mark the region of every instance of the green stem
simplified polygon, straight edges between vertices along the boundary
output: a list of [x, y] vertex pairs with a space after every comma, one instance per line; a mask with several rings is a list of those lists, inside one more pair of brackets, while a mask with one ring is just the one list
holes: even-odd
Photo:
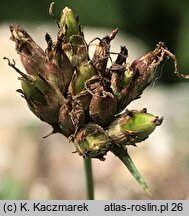
[[91, 158], [86, 158], [88, 159], [84, 159], [85, 174], [86, 178], [86, 185], [87, 199], [90, 200], [94, 200], [94, 185], [93, 180], [92, 165]]

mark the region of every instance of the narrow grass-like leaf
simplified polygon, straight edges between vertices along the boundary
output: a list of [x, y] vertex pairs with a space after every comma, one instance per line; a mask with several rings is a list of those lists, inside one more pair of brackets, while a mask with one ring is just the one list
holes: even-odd
[[117, 146], [118, 147], [116, 147], [110, 150], [126, 165], [126, 166], [131, 173], [137, 181], [144, 191], [148, 193], [149, 194], [150, 194], [149, 189], [146, 183], [141, 175], [137, 169], [134, 163], [128, 153], [126, 148]]

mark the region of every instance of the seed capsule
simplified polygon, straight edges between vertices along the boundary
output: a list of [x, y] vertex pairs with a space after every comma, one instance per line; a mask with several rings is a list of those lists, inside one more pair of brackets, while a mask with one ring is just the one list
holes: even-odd
[[64, 39], [62, 44], [62, 48], [68, 57], [72, 65], [75, 66], [79, 67], [82, 62], [85, 61], [89, 60], [88, 50], [88, 46], [84, 39], [83, 33], [80, 26], [78, 22], [78, 18], [74, 15], [71, 9], [67, 7], [66, 6], [63, 10], [62, 15], [60, 21], [60, 31], [59, 29], [58, 35], [64, 35]]
[[154, 78], [157, 66], [164, 60], [167, 58], [172, 57], [171, 54], [165, 46], [165, 44], [161, 42], [159, 42], [154, 50], [141, 57], [133, 62], [129, 68], [130, 71], [132, 71], [132, 78], [130, 82], [130, 85], [123, 89], [120, 94], [121, 94], [121, 99], [119, 107], [120, 111], [124, 109], [130, 102], [140, 97], [140, 96], [145, 88], [151, 83]]
[[75, 97], [74, 95], [74, 99], [78, 101], [81, 105], [84, 111], [85, 115], [85, 122], [87, 123], [91, 121], [89, 114], [89, 107], [91, 100], [92, 96], [88, 91], [84, 90], [82, 91], [78, 94]]
[[53, 126], [57, 126], [58, 122], [58, 116], [59, 110], [61, 106], [64, 102], [64, 98], [60, 92], [59, 89], [57, 89], [47, 81], [40, 75], [36, 76], [32, 76], [24, 73], [19, 70], [15, 65], [15, 62], [11, 63], [9, 59], [4, 58], [8, 60], [8, 64], [20, 74], [21, 76], [19, 79], [21, 82], [22, 89], [17, 90], [27, 102], [28, 105], [31, 111], [39, 118], [43, 121], [44, 121]]
[[93, 121], [103, 127], [108, 125], [112, 120], [113, 119], [116, 112], [117, 106], [117, 100], [113, 94], [110, 87], [110, 82], [100, 76], [93, 76], [91, 79], [86, 82], [86, 88], [92, 96], [92, 98], [89, 107], [89, 114]]
[[112, 120], [113, 119], [116, 112], [117, 102], [116, 98], [112, 95], [111, 94], [107, 94], [104, 96], [99, 96], [93, 95], [93, 96], [90, 103], [89, 109], [89, 113], [93, 121], [98, 124], [104, 127], [105, 126], [107, 126]]
[[39, 74], [43, 75], [44, 74], [45, 54], [41, 47], [38, 46], [23, 28], [17, 25], [10, 25], [9, 27], [12, 35], [10, 39], [14, 41], [16, 44], [16, 50], [17, 52], [20, 56], [21, 61], [27, 73], [31, 75], [35, 75]]
[[111, 88], [114, 94], [118, 100], [118, 106], [119, 108], [119, 104], [122, 98], [121, 90], [122, 92], [122, 90], [127, 88], [130, 84], [133, 75], [133, 71], [130, 68], [128, 64], [124, 65], [115, 65], [115, 64], [110, 68], [111, 74]]
[[60, 107], [64, 100], [62, 97], [62, 101], [61, 101], [59, 96], [61, 96], [60, 94], [58, 95], [55, 89], [54, 89], [45, 81], [39, 77], [35, 78], [34, 82], [31, 82], [22, 77], [21, 79], [20, 77], [22, 88], [22, 94], [28, 103], [28, 105], [31, 111], [38, 117], [43, 121], [44, 121], [52, 125], [56, 125], [58, 122], [58, 115]]
[[94, 75], [96, 74], [96, 71], [91, 62], [92, 61], [84, 61], [86, 62], [82, 62], [80, 66], [76, 71], [73, 77], [69, 87], [69, 91], [72, 95], [76, 95], [81, 92], [84, 88], [85, 86], [85, 82], [89, 79]]
[[68, 101], [64, 103], [60, 109], [59, 114], [59, 122], [61, 126], [62, 132], [66, 137], [68, 137], [72, 135], [75, 136], [75, 134], [85, 123], [85, 114], [82, 106], [79, 101], [75, 100], [66, 100]]
[[63, 35], [60, 37], [58, 37], [58, 41], [56, 43], [52, 43], [52, 41], [49, 35], [47, 33], [46, 38], [48, 44], [48, 48], [46, 50], [47, 56], [45, 66], [45, 78], [56, 85], [64, 95], [65, 93], [66, 95], [68, 87], [71, 80], [72, 76], [74, 70], [73, 67], [64, 51], [63, 52], [62, 45]]
[[96, 124], [90, 123], [88, 124], [86, 124], [77, 134], [75, 138], [74, 142], [76, 149], [77, 152], [84, 157], [99, 158], [100, 160], [104, 160], [104, 157], [109, 149], [108, 148], [111, 141], [103, 129], [103, 128]]
[[120, 102], [122, 98], [121, 91], [126, 88], [130, 85], [131, 79], [133, 75], [133, 73], [130, 69], [130, 67], [128, 63], [126, 63], [126, 60], [128, 55], [128, 51], [125, 46], [121, 47], [120, 54], [119, 52], [116, 60], [109, 69], [111, 77], [111, 88], [118, 101], [118, 109], [120, 112]]
[[143, 141], [155, 130], [156, 126], [158, 126], [162, 123], [163, 119], [148, 113], [146, 113], [146, 109], [141, 110], [143, 111], [134, 111], [136, 110], [131, 111], [127, 111], [118, 117], [108, 126], [107, 133], [109, 136], [116, 144], [121, 145], [134, 145], [139, 142]]

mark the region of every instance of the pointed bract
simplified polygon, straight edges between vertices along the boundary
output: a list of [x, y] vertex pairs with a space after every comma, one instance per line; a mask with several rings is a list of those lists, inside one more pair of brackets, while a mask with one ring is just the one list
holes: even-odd
[[111, 150], [125, 165], [128, 169], [139, 184], [143, 190], [149, 194], [149, 190], [147, 185], [145, 181], [137, 169], [135, 165], [129, 155], [126, 148], [116, 146], [116, 147]]

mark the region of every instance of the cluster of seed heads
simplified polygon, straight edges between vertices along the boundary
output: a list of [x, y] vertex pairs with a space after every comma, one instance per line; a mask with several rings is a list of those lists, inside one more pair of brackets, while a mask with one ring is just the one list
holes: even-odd
[[[51, 125], [53, 129], [52, 133], [61, 133], [74, 143], [77, 152], [84, 157], [97, 158], [103, 160], [108, 151], [112, 152], [122, 160], [143, 188], [147, 191], [147, 186], [137, 170], [127, 152], [127, 145], [134, 145], [146, 139], [154, 130], [157, 126], [161, 124], [163, 119], [148, 113], [145, 108], [140, 111], [134, 110], [127, 110], [127, 105], [136, 99], [140, 98], [143, 91], [153, 80], [157, 66], [165, 59], [170, 58], [174, 60], [175, 68], [175, 74], [181, 77], [189, 78], [189, 76], [178, 73], [176, 57], [168, 49], [163, 42], [159, 42], [154, 50], [137, 59], [130, 64], [127, 62], [128, 52], [126, 46], [121, 46], [120, 50], [114, 63], [111, 59], [110, 48], [111, 41], [117, 36], [118, 29], [113, 30], [110, 34], [100, 38], [96, 38], [88, 43], [85, 40], [83, 31], [76, 16], [75, 16], [70, 8], [65, 7], [62, 12], [60, 21], [55, 20], [58, 25], [57, 40], [53, 41], [51, 37], [48, 33], [44, 36], [48, 46], [45, 51], [39, 46], [21, 26], [15, 25], [10, 25], [11, 39], [16, 43], [16, 50], [27, 73], [24, 73], [17, 68], [14, 61], [12, 62], [7, 58], [9, 66], [15, 69], [20, 75], [21, 89], [17, 90], [26, 101], [30, 110], [39, 118]], [[98, 40], [93, 57], [89, 58], [89, 46], [94, 40]], [[54, 17], [51, 4], [49, 11], [50, 15]], [[111, 67], [107, 66], [109, 59], [111, 62]]]

